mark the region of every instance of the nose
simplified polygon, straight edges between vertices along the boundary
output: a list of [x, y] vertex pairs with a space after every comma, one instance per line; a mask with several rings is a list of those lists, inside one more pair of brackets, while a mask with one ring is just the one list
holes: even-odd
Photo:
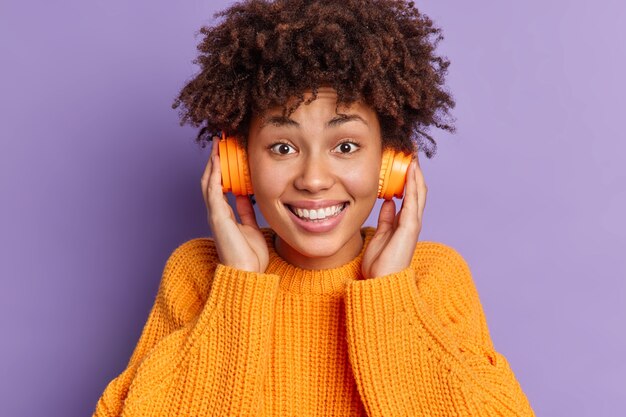
[[303, 159], [295, 179], [294, 184], [295, 188], [302, 191], [307, 191], [312, 194], [320, 192], [331, 188], [335, 181], [332, 170], [332, 168], [324, 155], [310, 155]]

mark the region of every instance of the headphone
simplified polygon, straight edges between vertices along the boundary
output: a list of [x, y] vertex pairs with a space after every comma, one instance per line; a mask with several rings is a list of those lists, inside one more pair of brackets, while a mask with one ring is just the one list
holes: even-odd
[[[222, 177], [222, 189], [224, 193], [231, 191], [234, 195], [245, 195], [254, 194], [250, 180], [246, 152], [239, 145], [234, 137], [228, 136], [223, 131], [219, 143], [220, 162]], [[403, 152], [390, 149], [384, 149], [382, 157], [381, 171], [379, 176], [378, 197], [389, 201], [392, 197], [402, 198], [408, 169], [412, 156]]]

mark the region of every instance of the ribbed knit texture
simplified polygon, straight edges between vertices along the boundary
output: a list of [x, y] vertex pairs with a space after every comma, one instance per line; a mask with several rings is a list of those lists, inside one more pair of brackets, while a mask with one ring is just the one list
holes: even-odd
[[108, 384], [96, 406], [94, 417], [237, 416], [377, 416], [384, 417], [407, 416], [535, 416], [505, 357], [494, 350], [484, 313], [467, 263], [456, 250], [442, 243], [418, 241], [410, 267], [400, 272], [364, 280], [360, 271], [362, 255], [376, 229], [369, 227], [361, 229], [365, 243], [359, 255], [345, 266], [323, 270], [304, 270], [287, 263], [275, 252], [272, 229], [262, 228], [271, 255], [266, 273], [245, 272], [220, 264], [212, 238], [194, 238], [177, 247], [167, 261], [156, 298], [138, 342], [125, 370]]

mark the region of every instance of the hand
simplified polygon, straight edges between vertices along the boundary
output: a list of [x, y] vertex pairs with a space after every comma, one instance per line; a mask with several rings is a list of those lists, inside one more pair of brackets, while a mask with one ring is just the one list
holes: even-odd
[[427, 187], [420, 167], [417, 153], [408, 168], [405, 194], [401, 209], [396, 216], [395, 209], [395, 204], [393, 200], [386, 200], [381, 207], [376, 231], [364, 253], [361, 268], [364, 279], [378, 277], [401, 271], [409, 266], [418, 240], [422, 225], [422, 217], [426, 201]]
[[269, 261], [269, 252], [266, 241], [258, 225], [252, 204], [247, 196], [236, 196], [236, 208], [242, 224], [238, 224], [233, 211], [222, 191], [221, 178], [221, 168], [218, 151], [218, 139], [214, 137], [210, 157], [201, 180], [201, 184], [203, 195], [207, 209], [208, 222], [211, 229], [218, 254], [221, 263], [234, 268], [247, 271], [263, 273], [267, 268]]

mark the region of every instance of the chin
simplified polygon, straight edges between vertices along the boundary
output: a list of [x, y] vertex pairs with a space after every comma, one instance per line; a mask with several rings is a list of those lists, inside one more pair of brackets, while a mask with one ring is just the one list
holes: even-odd
[[[352, 210], [353, 205], [351, 204], [344, 211], [339, 223], [333, 228], [324, 232], [309, 231], [302, 228], [295, 216], [287, 207], [267, 217], [274, 221], [268, 221], [269, 225], [280, 238], [285, 246], [284, 250], [290, 251], [292, 255], [302, 258], [307, 258], [314, 263], [318, 260], [320, 264], [348, 263], [353, 257], [355, 250], [354, 240], [355, 236], [360, 234], [362, 222], [357, 222], [353, 217], [356, 213]], [[283, 253], [284, 256], [289, 257], [289, 253]]]
[[350, 262], [358, 253], [361, 246], [357, 247], [359, 242], [354, 241], [356, 234], [360, 239], [361, 233], [361, 228], [353, 229], [345, 230], [337, 229], [332, 232], [328, 233], [313, 234], [305, 233], [297, 229], [291, 229], [277, 233], [283, 243], [291, 253], [283, 253], [294, 258], [290, 259], [296, 263], [309, 265], [313, 269], [326, 269], [332, 267], [336, 267]]

